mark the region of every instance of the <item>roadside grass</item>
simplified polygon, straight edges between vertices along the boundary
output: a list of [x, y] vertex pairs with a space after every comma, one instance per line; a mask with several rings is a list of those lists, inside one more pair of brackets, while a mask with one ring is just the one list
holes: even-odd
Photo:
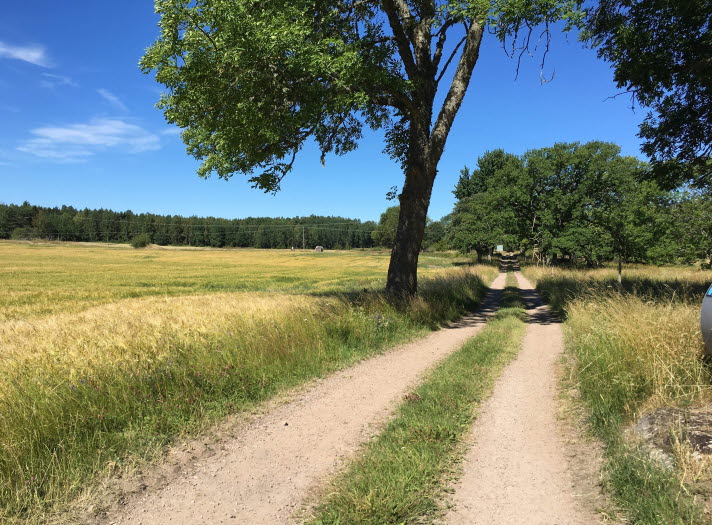
[[446, 489], [447, 479], [457, 459], [463, 452], [462, 440], [472, 425], [478, 405], [488, 397], [500, 372], [519, 351], [526, 326], [515, 313], [516, 308], [510, 306], [508, 315], [490, 320], [483, 330], [433, 370], [416, 390], [408, 395], [395, 416], [380, 435], [366, 446], [362, 456], [334, 481], [324, 502], [316, 508], [314, 517], [308, 522], [312, 525], [365, 523], [382, 525], [426, 522], [442, 511], [440, 501]]
[[554, 267], [542, 267], [528, 266], [523, 269], [525, 274], [532, 282], [536, 282], [537, 289], [556, 314], [563, 317], [567, 315], [567, 304], [572, 300], [587, 297], [593, 298], [629, 296], [657, 303], [675, 302], [699, 305], [712, 280], [712, 271], [695, 269], [687, 267], [655, 267], [638, 265], [623, 270], [622, 289], [618, 287], [616, 270], [609, 268], [582, 270], [567, 270]]
[[662, 407], [694, 407], [712, 401], [712, 376], [702, 360], [703, 345], [699, 329], [699, 307], [711, 272], [694, 271], [673, 280], [669, 269], [635, 269], [635, 274], [625, 277], [623, 293], [611, 286], [607, 270], [582, 272], [561, 270], [524, 269], [527, 277], [537, 281], [537, 287], [566, 315], [565, 331], [568, 351], [574, 355], [572, 374], [587, 410], [592, 431], [605, 443], [606, 461], [605, 465], [606, 485], [620, 507], [626, 512], [631, 523], [652, 524], [694, 524], [707, 522], [695, 500], [696, 487], [712, 481], [712, 468], [699, 468], [692, 477], [688, 475], [684, 447], [675, 449], [675, 468], [669, 469], [652, 458], [645, 448], [626, 436], [626, 429], [642, 415]]
[[[384, 294], [370, 291], [308, 295], [251, 292], [149, 297], [116, 300], [110, 285], [107, 292], [114, 302], [66, 313], [22, 320], [0, 322], [0, 523], [41, 523], [64, 508], [99, 476], [137, 461], [154, 458], [178, 436], [197, 433], [227, 414], [241, 411], [285, 389], [350, 364], [398, 342], [410, 339], [475, 307], [497, 270], [484, 268], [441, 270], [421, 281], [421, 295], [406, 303], [394, 304]], [[340, 264], [350, 259], [331, 258], [331, 275], [338, 275]], [[72, 274], [67, 289], [81, 285], [81, 276]], [[130, 272], [125, 270], [122, 278], [130, 282]], [[95, 281], [87, 280], [88, 295]], [[100, 293], [93, 296], [109, 301]], [[210, 281], [208, 270], [202, 278]]]

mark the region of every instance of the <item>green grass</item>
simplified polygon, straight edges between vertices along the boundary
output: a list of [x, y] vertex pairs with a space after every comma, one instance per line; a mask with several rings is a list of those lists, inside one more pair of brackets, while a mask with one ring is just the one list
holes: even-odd
[[360, 458], [336, 480], [327, 498], [317, 509], [311, 524], [387, 524], [420, 523], [431, 520], [441, 509], [439, 503], [446, 486], [447, 478], [462, 448], [461, 442], [474, 420], [477, 406], [488, 397], [501, 370], [518, 353], [526, 325], [515, 316], [490, 321], [481, 332], [448, 358], [428, 375], [423, 384], [407, 397], [394, 418], [376, 440], [369, 444]]
[[678, 468], [668, 469], [661, 466], [632, 440], [626, 438], [624, 431], [642, 415], [661, 407], [675, 406], [682, 407], [703, 405], [712, 399], [712, 375], [702, 361], [703, 348], [699, 328], [699, 302], [706, 286], [701, 285], [711, 274], [681, 269], [679, 275], [670, 269], [636, 268], [624, 281], [623, 293], [619, 293], [609, 270], [585, 271], [526, 269], [527, 275], [566, 318], [565, 330], [567, 351], [573, 355], [572, 375], [580, 392], [593, 432], [605, 445], [604, 481], [615, 502], [625, 513], [631, 524], [701, 524], [706, 522], [693, 497], [695, 483], [712, 479], [712, 473], [702, 465], [691, 478], [686, 464], [687, 458], [677, 453], [673, 459]]
[[505, 281], [505, 287], [502, 292], [500, 306], [493, 318], [500, 319], [507, 317], [515, 317], [526, 322], [527, 316], [525, 310], [526, 306], [523, 301], [518, 286], [518, 282], [513, 272], [508, 272]]
[[[41, 282], [54, 272], [67, 281], [29, 303], [30, 318], [0, 322], [0, 488], [0, 523], [42, 523], [61, 510], [106, 472], [160, 456], [160, 452], [178, 436], [198, 433], [221, 417], [245, 409], [295, 385], [351, 364], [398, 342], [410, 339], [473, 308], [481, 299], [491, 273], [476, 274], [469, 270], [438, 271], [421, 280], [421, 294], [412, 301], [393, 303], [383, 294], [358, 288], [324, 294], [319, 286], [310, 294], [262, 292], [225, 292], [128, 298], [116, 294], [120, 281], [134, 287], [145, 278], [137, 261], [104, 284], [82, 278], [79, 268], [38, 250], [39, 259], [27, 262], [43, 269], [36, 278]], [[331, 256], [317, 261], [323, 278], [337, 279], [340, 271], [348, 277], [350, 264], [363, 265], [361, 258]], [[259, 274], [259, 265], [268, 263], [268, 252], [244, 253], [249, 262], [241, 270], [248, 277]], [[173, 273], [189, 275], [196, 269], [186, 253], [171, 261]], [[57, 289], [67, 296], [61, 313], [46, 315], [44, 301], [51, 301]], [[310, 263], [298, 265], [292, 260], [287, 264], [295, 280], [305, 271], [307, 283], [315, 271]], [[81, 255], [61, 246], [83, 262], [91, 275], [93, 256], [102, 262], [102, 251]], [[241, 252], [209, 254], [212, 258], [232, 257], [233, 273], [238, 270]], [[85, 302], [71, 303], [71, 289], [99, 304], [87, 309]], [[209, 267], [200, 275], [204, 286], [211, 282]], [[161, 279], [161, 272], [152, 273], [154, 279]], [[26, 281], [31, 276], [18, 270]]]

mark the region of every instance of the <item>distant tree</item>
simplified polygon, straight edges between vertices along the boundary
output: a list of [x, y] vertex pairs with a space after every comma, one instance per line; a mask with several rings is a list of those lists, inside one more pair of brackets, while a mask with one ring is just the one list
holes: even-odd
[[21, 206], [0, 204], [0, 238], [10, 238], [16, 228], [31, 228], [35, 237], [75, 241], [96, 241], [125, 243], [141, 233], [148, 234], [155, 244], [223, 247], [228, 246], [283, 248], [301, 244], [303, 230], [310, 245], [320, 244], [327, 248], [342, 247], [364, 248], [373, 246], [371, 232], [377, 227], [374, 222], [335, 217], [313, 216], [306, 218], [268, 218], [262, 217], [230, 220], [210, 217], [198, 217], [162, 216], [151, 214], [135, 214], [130, 211], [116, 212], [109, 210], [77, 210], [71, 207], [51, 208], [36, 206], [26, 203]]
[[436, 221], [428, 220], [425, 231], [423, 243], [423, 248], [431, 250], [440, 250], [447, 249], [447, 236], [451, 223], [452, 216], [449, 214]]
[[449, 244], [463, 253], [469, 253], [473, 250], [477, 255], [477, 261], [482, 262], [484, 256], [492, 253], [497, 244], [503, 243], [505, 236], [503, 226], [500, 222], [502, 215], [492, 207], [492, 201], [488, 199], [489, 195], [485, 191], [471, 197], [467, 197], [457, 203], [454, 210], [448, 238]]
[[376, 228], [372, 233], [372, 237], [375, 244], [383, 247], [392, 248], [395, 242], [398, 225], [399, 215], [400, 211], [399, 206], [394, 206], [388, 208], [385, 212], [381, 214], [380, 219]]
[[652, 109], [640, 128], [640, 137], [644, 139], [643, 150], [652, 161], [656, 178], [665, 186], [673, 188], [684, 181], [690, 181], [699, 187], [712, 185], [712, 61], [712, 3], [708, 0], [599, 0], [595, 8], [588, 12], [586, 37], [598, 50], [598, 55], [613, 64], [616, 84], [641, 104]]
[[702, 258], [708, 266], [712, 268], [712, 195], [709, 191], [701, 194], [686, 194], [675, 207], [673, 215], [675, 223], [673, 228], [674, 242], [678, 242], [679, 250], [679, 256], [684, 260], [691, 262]]
[[[159, 103], [169, 121], [185, 129], [182, 136], [190, 154], [203, 161], [198, 174], [205, 176], [214, 172], [224, 179], [239, 171], [250, 175], [254, 185], [267, 191], [277, 191], [284, 176], [291, 170], [296, 155], [310, 139], [315, 141], [323, 157], [330, 153], [343, 154], [356, 148], [364, 126], [385, 129], [385, 151], [401, 164], [406, 178], [399, 199], [400, 215], [388, 273], [387, 289], [396, 294], [414, 294], [417, 287], [417, 266], [434, 179], [452, 125], [468, 87], [485, 33], [524, 54], [537, 26], [544, 25], [543, 36], [548, 43], [551, 24], [562, 19], [566, 28], [579, 21], [579, 0], [466, 0], [460, 1], [366, 0], [316, 1], [294, 0], [199, 0], [195, 1], [155, 0], [162, 34], [140, 61], [143, 71], [155, 71], [157, 80], [168, 88]], [[455, 65], [452, 75], [447, 74], [449, 65]], [[446, 40], [456, 34], [454, 45]]]
[[517, 157], [500, 149], [497, 149], [487, 152], [477, 159], [477, 169], [471, 170], [466, 166], [461, 170], [459, 179], [453, 193], [458, 200], [473, 196], [487, 191], [493, 189], [494, 184], [492, 182], [496, 176], [498, 171], [502, 170], [510, 162], [517, 162]]
[[12, 230], [10, 238], [14, 240], [32, 240], [37, 238], [38, 234], [37, 230], [31, 227], [19, 227]]
[[518, 245], [520, 238], [516, 233], [520, 228], [514, 209], [514, 202], [510, 175], [514, 172], [519, 184], [521, 163], [517, 157], [500, 149], [487, 152], [477, 159], [477, 168], [470, 170], [467, 166], [461, 170], [458, 182], [453, 192], [458, 200], [452, 215], [447, 239], [450, 246], [464, 253], [475, 251], [480, 262], [485, 254], [491, 254], [497, 244]]
[[137, 235], [131, 239], [130, 244], [135, 249], [147, 247], [151, 242], [151, 237], [146, 233], [142, 233]]
[[654, 182], [640, 182], [637, 178], [646, 166], [636, 159], [620, 157], [620, 147], [614, 144], [594, 141], [585, 144], [573, 143], [558, 143], [550, 147], [531, 150], [519, 157], [498, 150], [485, 153], [478, 161], [478, 170], [463, 170], [454, 193], [460, 196], [453, 213], [449, 236], [452, 245], [462, 251], [476, 250], [479, 258], [492, 250], [493, 245], [501, 243], [531, 251], [541, 261], [555, 262], [561, 258], [576, 263], [581, 257], [589, 266], [614, 257], [624, 260], [658, 260], [671, 257], [674, 252], [664, 238], [670, 226], [666, 210], [669, 196], [660, 190]]
[[644, 166], [640, 161], [631, 157], [617, 157], [608, 162], [607, 167], [588, 183], [585, 192], [586, 198], [580, 210], [584, 220], [606, 232], [612, 241], [612, 250], [617, 260], [619, 285], [622, 281], [622, 264], [624, 260], [646, 261], [650, 251], [664, 235], [665, 222], [661, 220], [660, 210], [668, 205], [668, 195], [659, 189], [654, 181], [639, 181], [639, 175]]

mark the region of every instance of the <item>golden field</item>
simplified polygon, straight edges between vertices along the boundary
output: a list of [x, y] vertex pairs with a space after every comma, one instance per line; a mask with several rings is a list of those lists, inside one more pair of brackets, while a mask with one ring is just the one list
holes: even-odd
[[394, 303], [381, 293], [389, 254], [376, 252], [332, 252], [322, 253], [257, 250], [134, 249], [117, 246], [45, 243], [41, 244], [1, 242], [0, 247], [0, 451], [0, 522], [42, 522], [65, 506], [108, 468], [154, 456], [177, 436], [197, 430], [228, 413], [241, 410], [284, 389], [339, 368], [461, 315], [477, 303], [498, 270], [492, 267], [453, 266], [464, 261], [449, 255], [422, 255], [420, 295], [411, 301]]
[[[244, 291], [277, 291], [301, 293], [348, 291], [359, 288], [377, 289], [383, 286], [390, 253], [383, 251], [329, 251], [319, 254], [309, 251], [238, 249], [212, 249], [157, 247], [136, 250], [126, 245], [112, 245], [85, 243], [27, 243], [0, 240], [0, 320], [23, 319], [57, 313], [76, 312], [88, 307], [124, 299], [150, 296], [181, 295]], [[456, 258], [448, 256], [423, 254], [421, 258], [421, 275], [426, 276], [440, 269], [451, 267]]]

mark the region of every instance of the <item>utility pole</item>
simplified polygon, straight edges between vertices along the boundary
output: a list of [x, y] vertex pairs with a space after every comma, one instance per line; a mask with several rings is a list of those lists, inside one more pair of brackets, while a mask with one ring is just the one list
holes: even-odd
[[305, 250], [305, 227], [303, 224], [303, 250]]

